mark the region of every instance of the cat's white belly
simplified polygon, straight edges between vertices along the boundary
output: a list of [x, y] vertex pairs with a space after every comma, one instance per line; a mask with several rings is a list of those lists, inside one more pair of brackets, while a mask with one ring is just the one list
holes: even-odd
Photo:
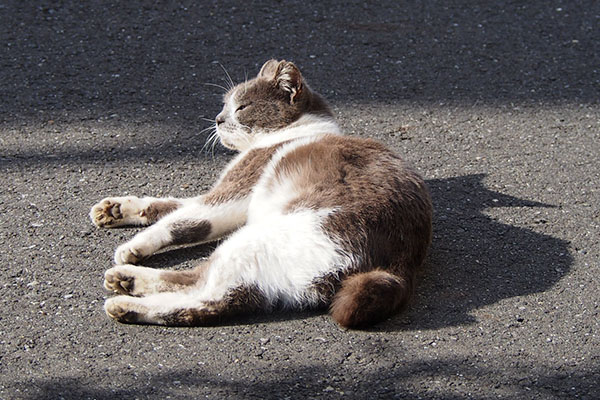
[[346, 256], [342, 255], [334, 241], [324, 233], [321, 227], [322, 221], [332, 210], [301, 210], [290, 214], [266, 217], [260, 221], [248, 224], [234, 233], [218, 247], [212, 257], [212, 261], [205, 285], [201, 291], [200, 300], [220, 298], [233, 288], [240, 286], [257, 286], [269, 301], [281, 301], [284, 305], [297, 306], [313, 305], [319, 301], [316, 295], [307, 289], [314, 283], [315, 278], [338, 272], [350, 263]]

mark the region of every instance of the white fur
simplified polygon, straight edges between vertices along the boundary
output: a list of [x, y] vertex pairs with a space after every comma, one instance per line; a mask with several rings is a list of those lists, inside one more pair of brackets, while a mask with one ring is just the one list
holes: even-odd
[[321, 221], [331, 211], [327, 210], [318, 211], [304, 210], [293, 214], [275, 215], [245, 226], [236, 232], [227, 240], [219, 246], [213, 255], [206, 279], [206, 283], [200, 294], [200, 299], [209, 300], [222, 298], [230, 289], [240, 286], [257, 286], [270, 302], [281, 301], [286, 305], [294, 306], [313, 305], [318, 301], [316, 294], [306, 291], [316, 278], [343, 268], [350, 262], [338, 250], [337, 246], [322, 230]]
[[94, 224], [100, 226], [98, 219], [100, 215], [104, 214], [104, 210], [107, 205], [113, 206], [118, 203], [122, 218], [114, 220], [107, 227], [114, 227], [138, 225], [147, 225], [150, 223], [147, 216], [142, 211], [146, 209], [153, 203], [158, 201], [175, 202], [182, 206], [190, 205], [198, 202], [199, 197], [180, 199], [169, 197], [164, 198], [146, 197], [141, 198], [134, 196], [123, 196], [121, 197], [109, 197], [105, 198], [92, 207], [89, 215]]
[[[268, 189], [266, 183], [272, 180], [277, 163], [288, 153], [303, 145], [316, 141], [326, 133], [339, 133], [339, 128], [331, 118], [306, 115], [290, 126], [278, 132], [258, 137], [254, 145], [237, 156], [228, 166], [222, 174], [218, 182], [222, 180], [226, 173], [245, 157], [254, 148], [268, 147], [287, 141], [291, 141], [281, 147], [269, 162], [264, 171], [250, 198], [245, 198], [227, 203], [210, 206], [203, 203], [202, 198], [186, 199], [183, 207], [160, 219], [156, 224], [141, 232], [129, 241], [117, 248], [114, 259], [116, 264], [136, 263], [141, 259], [153, 254], [171, 243], [172, 237], [170, 227], [172, 223], [182, 220], [208, 220], [211, 224], [211, 232], [205, 241], [211, 241], [217, 239], [241, 226], [246, 222], [259, 221], [264, 217], [264, 213], [280, 213], [284, 206], [297, 195], [290, 181], [282, 181], [274, 188]], [[130, 198], [130, 201], [137, 201], [139, 207], [147, 207], [153, 198]]]
[[233, 94], [226, 97], [226, 100], [223, 111], [217, 117], [217, 119], [226, 114], [226, 120], [227, 122], [222, 125], [217, 124], [216, 131], [223, 145], [229, 148], [241, 151], [247, 150], [252, 144], [252, 133], [249, 128], [239, 123], [237, 118], [236, 111], [239, 105], [234, 98], [237, 97]]
[[[244, 149], [240, 151], [232, 161], [225, 167], [215, 185], [218, 185], [231, 169], [238, 163], [245, 158], [248, 153], [254, 149], [270, 147], [288, 141], [294, 141], [287, 144], [278, 150], [277, 154], [269, 163], [270, 166], [274, 165], [287, 153], [301, 145], [306, 144], [326, 134], [336, 134], [341, 135], [342, 133], [338, 125], [331, 117], [312, 115], [304, 115], [288, 127], [276, 132], [261, 132], [254, 134], [256, 135], [252, 142], [247, 138]], [[222, 132], [222, 136], [227, 136], [227, 133]], [[300, 141], [297, 139], [305, 139], [305, 141]], [[267, 169], [271, 168], [268, 165]]]
[[102, 226], [100, 217], [104, 215], [105, 208], [114, 206], [115, 204], [119, 204], [121, 214], [123, 218], [112, 221], [108, 227], [112, 227], [136, 225], [145, 225], [149, 222], [146, 217], [141, 216], [141, 211], [147, 207], [155, 198], [140, 198], [133, 196], [124, 196], [122, 197], [111, 197], [105, 198], [92, 207], [89, 216], [93, 223], [98, 226]]
[[260, 132], [256, 133], [252, 148], [258, 148], [269, 147], [290, 140], [326, 134], [341, 134], [341, 130], [333, 118], [326, 116], [322, 116], [311, 114], [305, 114], [296, 121], [287, 127], [276, 132]]

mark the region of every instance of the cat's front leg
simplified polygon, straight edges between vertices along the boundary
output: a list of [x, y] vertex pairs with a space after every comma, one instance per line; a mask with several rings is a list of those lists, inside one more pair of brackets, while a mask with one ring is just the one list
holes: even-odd
[[115, 253], [115, 264], [134, 264], [167, 246], [191, 244], [213, 241], [235, 230], [246, 222], [247, 215], [248, 199], [241, 199], [222, 204], [212, 205], [203, 204], [200, 200], [177, 210], [160, 220], [154, 225], [139, 233], [128, 242], [118, 247]]
[[126, 196], [122, 197], [109, 197], [104, 199], [92, 207], [90, 214], [91, 221], [97, 226], [110, 228], [123, 226], [142, 225], [149, 225], [155, 222], [162, 217], [181, 207], [184, 203], [180, 200], [167, 198], [163, 199], [153, 198], [149, 197], [141, 198], [133, 196]]
[[[145, 258], [150, 256], [163, 248], [173, 245], [177, 245], [206, 242], [218, 237], [211, 223], [207, 220], [203, 218], [196, 218], [184, 208], [180, 210], [174, 215], [167, 217], [151, 227], [139, 233], [129, 241], [121, 245], [116, 249], [114, 260], [116, 264], [135, 264]], [[188, 218], [185, 214], [191, 214]]]

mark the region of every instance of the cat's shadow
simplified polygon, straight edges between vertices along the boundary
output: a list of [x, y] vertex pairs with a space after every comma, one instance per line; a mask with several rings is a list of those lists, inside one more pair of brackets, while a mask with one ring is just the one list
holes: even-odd
[[[434, 207], [434, 236], [431, 250], [419, 280], [414, 301], [406, 312], [372, 328], [385, 331], [396, 330], [429, 329], [474, 323], [475, 319], [470, 315], [471, 311], [507, 298], [545, 291], [551, 287], [569, 271], [573, 260], [566, 241], [526, 229], [499, 222], [484, 214], [485, 210], [494, 207], [524, 207], [531, 210], [531, 222], [541, 224], [546, 223], [543, 219], [534, 217], [536, 208], [553, 206], [533, 201], [520, 199], [489, 190], [484, 185], [484, 173], [464, 176], [426, 181], [431, 191]], [[212, 243], [191, 247], [175, 249], [155, 255], [144, 263], [148, 267], [163, 268], [186, 268], [194, 265], [199, 258], [207, 257], [219, 243]], [[248, 316], [225, 322], [229, 324], [242, 324], [260, 322], [276, 322], [316, 315], [323, 311], [307, 311], [294, 313], [286, 312]]]
[[204, 259], [208, 258], [218, 245], [221, 242], [212, 242], [197, 245], [172, 248], [162, 251], [143, 261], [143, 265], [149, 267], [159, 269], [174, 269], [183, 270], [191, 268], [199, 264]]

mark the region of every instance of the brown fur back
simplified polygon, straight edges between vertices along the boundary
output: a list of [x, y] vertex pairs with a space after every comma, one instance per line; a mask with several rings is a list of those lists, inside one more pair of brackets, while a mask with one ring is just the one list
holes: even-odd
[[[324, 229], [349, 254], [353, 255], [354, 263], [343, 275], [331, 275], [315, 282], [315, 288], [319, 291], [324, 303], [333, 302], [331, 309], [333, 317], [342, 325], [349, 327], [365, 326], [384, 319], [405, 307], [411, 296], [417, 270], [425, 258], [431, 239], [432, 208], [429, 193], [421, 177], [404, 164], [401, 159], [378, 142], [370, 139], [331, 135], [315, 142], [299, 147], [285, 156], [277, 167], [277, 180], [291, 179], [300, 193], [288, 206], [289, 213], [302, 208], [317, 209], [329, 208], [336, 210], [324, 221]], [[349, 277], [340, 282], [344, 275]]]

